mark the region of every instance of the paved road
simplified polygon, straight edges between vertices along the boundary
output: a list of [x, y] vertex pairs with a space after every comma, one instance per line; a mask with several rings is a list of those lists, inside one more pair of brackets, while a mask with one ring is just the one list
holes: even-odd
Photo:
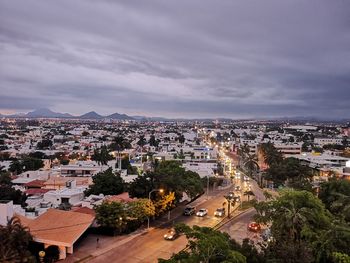
[[[182, 236], [173, 241], [167, 241], [162, 238], [172, 224], [172, 223], [166, 224], [161, 227], [153, 229], [151, 231], [133, 239], [131, 241], [112, 249], [105, 253], [89, 260], [85, 262], [121, 262], [125, 263], [152, 262], [157, 262], [158, 258], [170, 258], [173, 253], [176, 253], [181, 250], [186, 246], [187, 242], [186, 238]], [[204, 217], [188, 216], [181, 216], [177, 218], [174, 223], [183, 222], [190, 226], [195, 225], [212, 227], [219, 223], [222, 219], [213, 216], [214, 212], [218, 207], [222, 207], [223, 202], [225, 202], [224, 194], [232, 189], [228, 189], [223, 191], [215, 197], [206, 201], [197, 207], [197, 209], [206, 208], [209, 210], [208, 215]]]

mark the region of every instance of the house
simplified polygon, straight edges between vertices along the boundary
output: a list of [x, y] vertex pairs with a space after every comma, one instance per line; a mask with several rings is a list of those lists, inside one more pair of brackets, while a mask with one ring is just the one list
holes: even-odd
[[29, 228], [30, 233], [34, 236], [34, 242], [43, 243], [45, 248], [52, 246], [57, 246], [60, 252], [59, 259], [65, 259], [67, 253], [72, 254], [74, 245], [75, 243], [93, 223], [95, 216], [90, 213], [83, 213], [53, 209], [49, 209], [47, 212], [34, 219], [29, 219], [20, 215], [18, 215], [23, 225]]

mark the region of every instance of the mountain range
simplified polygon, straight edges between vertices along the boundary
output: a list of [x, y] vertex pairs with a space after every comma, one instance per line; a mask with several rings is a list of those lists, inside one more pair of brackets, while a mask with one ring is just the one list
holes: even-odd
[[49, 109], [45, 108], [41, 108], [27, 113], [21, 113], [9, 115], [6, 115], [0, 114], [0, 117], [26, 118], [65, 118], [86, 119], [104, 119], [125, 120], [134, 120], [134, 118], [125, 114], [114, 113], [109, 115], [105, 116], [99, 114], [94, 111], [89, 112], [79, 116], [75, 116], [68, 113], [63, 113], [55, 112]]
[[[64, 118], [92, 120], [112, 119], [113, 120], [124, 120], [147, 121], [156, 121], [160, 122], [165, 121], [210, 121], [216, 120], [223, 121], [231, 121], [234, 119], [224, 118], [174, 118], [155, 117], [137, 116], [130, 116], [125, 114], [115, 113], [108, 115], [101, 115], [93, 111], [84, 114], [79, 116], [75, 116], [71, 114], [67, 113], [63, 113], [55, 112], [49, 109], [45, 108], [41, 108], [27, 113], [20, 113], [9, 115], [0, 114], [0, 118], [6, 117], [15, 118]], [[350, 119], [342, 118], [335, 118], [331, 119], [314, 117], [310, 116], [300, 116], [296, 117], [282, 117], [270, 118], [268, 119], [276, 121], [278, 120], [299, 121], [325, 121], [348, 122]], [[269, 118], [263, 118], [265, 121]], [[254, 120], [260, 120], [259, 119]]]

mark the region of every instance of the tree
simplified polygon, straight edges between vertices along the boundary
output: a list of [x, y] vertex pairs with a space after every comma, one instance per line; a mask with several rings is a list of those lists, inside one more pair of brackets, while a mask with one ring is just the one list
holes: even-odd
[[331, 224], [331, 217], [320, 200], [311, 193], [307, 191], [300, 191], [288, 190], [282, 192], [278, 198], [270, 201], [257, 203], [255, 207], [257, 211], [256, 221], [263, 223], [271, 223], [271, 231], [274, 241], [270, 243], [267, 252], [267, 258], [285, 259], [285, 262], [300, 262], [301, 257], [304, 262], [313, 262], [320, 250], [318, 247], [316, 250], [316, 243], [324, 231], [329, 231]]
[[143, 148], [146, 144], [146, 140], [144, 135], [141, 135], [139, 138], [139, 139], [137, 143], [137, 145], [141, 146], [140, 147], [141, 157], [141, 165], [142, 163], [142, 152]]
[[113, 156], [109, 154], [108, 148], [105, 146], [103, 146], [99, 149], [95, 149], [92, 158], [95, 161], [100, 165], [107, 165], [107, 164], [109, 160], [113, 160]]
[[26, 194], [21, 192], [20, 190], [16, 190], [10, 185], [3, 184], [1, 185], [0, 186], [0, 200], [12, 200], [14, 204], [20, 204], [21, 206], [25, 206], [25, 202], [27, 198]]
[[20, 160], [15, 160], [10, 164], [9, 171], [19, 174], [26, 171], [34, 171], [39, 169], [43, 167], [44, 165], [43, 161], [40, 159], [28, 157], [24, 157], [23, 160], [19, 161]]
[[29, 245], [33, 240], [33, 238], [26, 227], [22, 226], [20, 221], [18, 217], [13, 217], [6, 226], [0, 226], [0, 262], [36, 262], [35, 258], [29, 250]]
[[50, 149], [51, 148], [53, 144], [51, 140], [49, 139], [43, 139], [43, 140], [37, 143], [37, 149], [42, 150], [46, 149]]
[[158, 147], [159, 143], [158, 139], [157, 141], [154, 135], [151, 135], [149, 141], [149, 145], [154, 147]]
[[247, 153], [244, 165], [247, 168], [249, 176], [251, 176], [253, 175], [253, 171], [255, 171], [259, 170], [259, 166], [257, 162], [257, 156], [254, 154]]
[[121, 168], [121, 159], [120, 152], [127, 148], [130, 148], [130, 144], [123, 136], [119, 135], [113, 139], [112, 145], [111, 143], [110, 148], [117, 151], [117, 161], [119, 161], [119, 168]]
[[122, 233], [125, 229], [127, 224], [125, 207], [124, 206], [121, 202], [108, 202], [104, 201], [101, 205], [95, 207], [96, 217], [97, 223], [102, 227], [112, 231], [113, 235]]
[[244, 196], [247, 196], [248, 200], [249, 203], [250, 200], [250, 196], [255, 196], [254, 193], [254, 191], [253, 193], [250, 189], [250, 191], [246, 191], [244, 192]]
[[263, 155], [264, 161], [268, 166], [272, 166], [273, 164], [277, 164], [281, 162], [283, 159], [281, 152], [279, 152], [271, 142], [267, 142], [269, 143], [264, 143], [259, 146], [259, 150], [261, 151]]
[[113, 173], [111, 168], [110, 168], [105, 171], [99, 173], [94, 176], [93, 177], [93, 184], [89, 186], [89, 188], [85, 191], [85, 195], [89, 195], [93, 194], [98, 195], [102, 193], [102, 194], [107, 195], [116, 195], [122, 193], [124, 190], [124, 182], [122, 178], [119, 174], [115, 174]]
[[152, 201], [150, 201], [147, 199], [138, 199], [135, 201], [133, 201], [127, 204], [127, 214], [128, 220], [135, 220], [141, 223], [148, 219], [146, 218], [153, 217], [155, 214], [155, 207]]
[[213, 229], [212, 228], [204, 227], [193, 226], [192, 228], [184, 224], [176, 225], [176, 230], [182, 233], [184, 233], [188, 241], [187, 249], [178, 253], [174, 255], [168, 260], [160, 259], [159, 262], [163, 263], [170, 262], [168, 263], [183, 262], [203, 262], [207, 263], [212, 262], [223, 262], [242, 263], [246, 263], [246, 257], [239, 252], [233, 249], [229, 235]]
[[322, 183], [320, 189], [319, 193], [319, 197], [325, 205], [328, 210], [339, 218], [344, 220], [350, 224], [350, 181], [346, 180], [340, 180], [332, 179], [332, 180]]
[[277, 163], [273, 163], [265, 172], [264, 177], [268, 180], [273, 181], [276, 186], [287, 184], [287, 186], [291, 187], [295, 189], [311, 191], [312, 188], [311, 183], [312, 176], [313, 176], [311, 168], [308, 167], [301, 164], [299, 160], [295, 158], [287, 158]]
[[185, 138], [183, 134], [182, 134], [177, 138], [179, 142], [179, 143], [184, 144], [185, 140]]
[[[12, 180], [10, 174], [8, 172], [2, 171], [0, 170], [0, 186], [4, 185], [8, 185], [10, 186], [12, 185], [11, 180]], [[0, 167], [1, 170], [2, 167]]]

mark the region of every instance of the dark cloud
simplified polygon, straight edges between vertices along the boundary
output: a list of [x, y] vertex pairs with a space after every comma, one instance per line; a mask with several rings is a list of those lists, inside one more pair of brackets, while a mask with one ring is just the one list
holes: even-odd
[[25, 1], [14, 0], [0, 2], [0, 110], [20, 110], [47, 107], [57, 111], [67, 111], [77, 114], [92, 110], [104, 113], [121, 112], [131, 114], [183, 117], [235, 117], [302, 116], [350, 117], [350, 2], [346, 1], [300, 0], [281, 1], [277, 0], [256, 1], [209, 1], [203, 0], [181, 1], [135, 1], [75, 1], [31, 0]]

